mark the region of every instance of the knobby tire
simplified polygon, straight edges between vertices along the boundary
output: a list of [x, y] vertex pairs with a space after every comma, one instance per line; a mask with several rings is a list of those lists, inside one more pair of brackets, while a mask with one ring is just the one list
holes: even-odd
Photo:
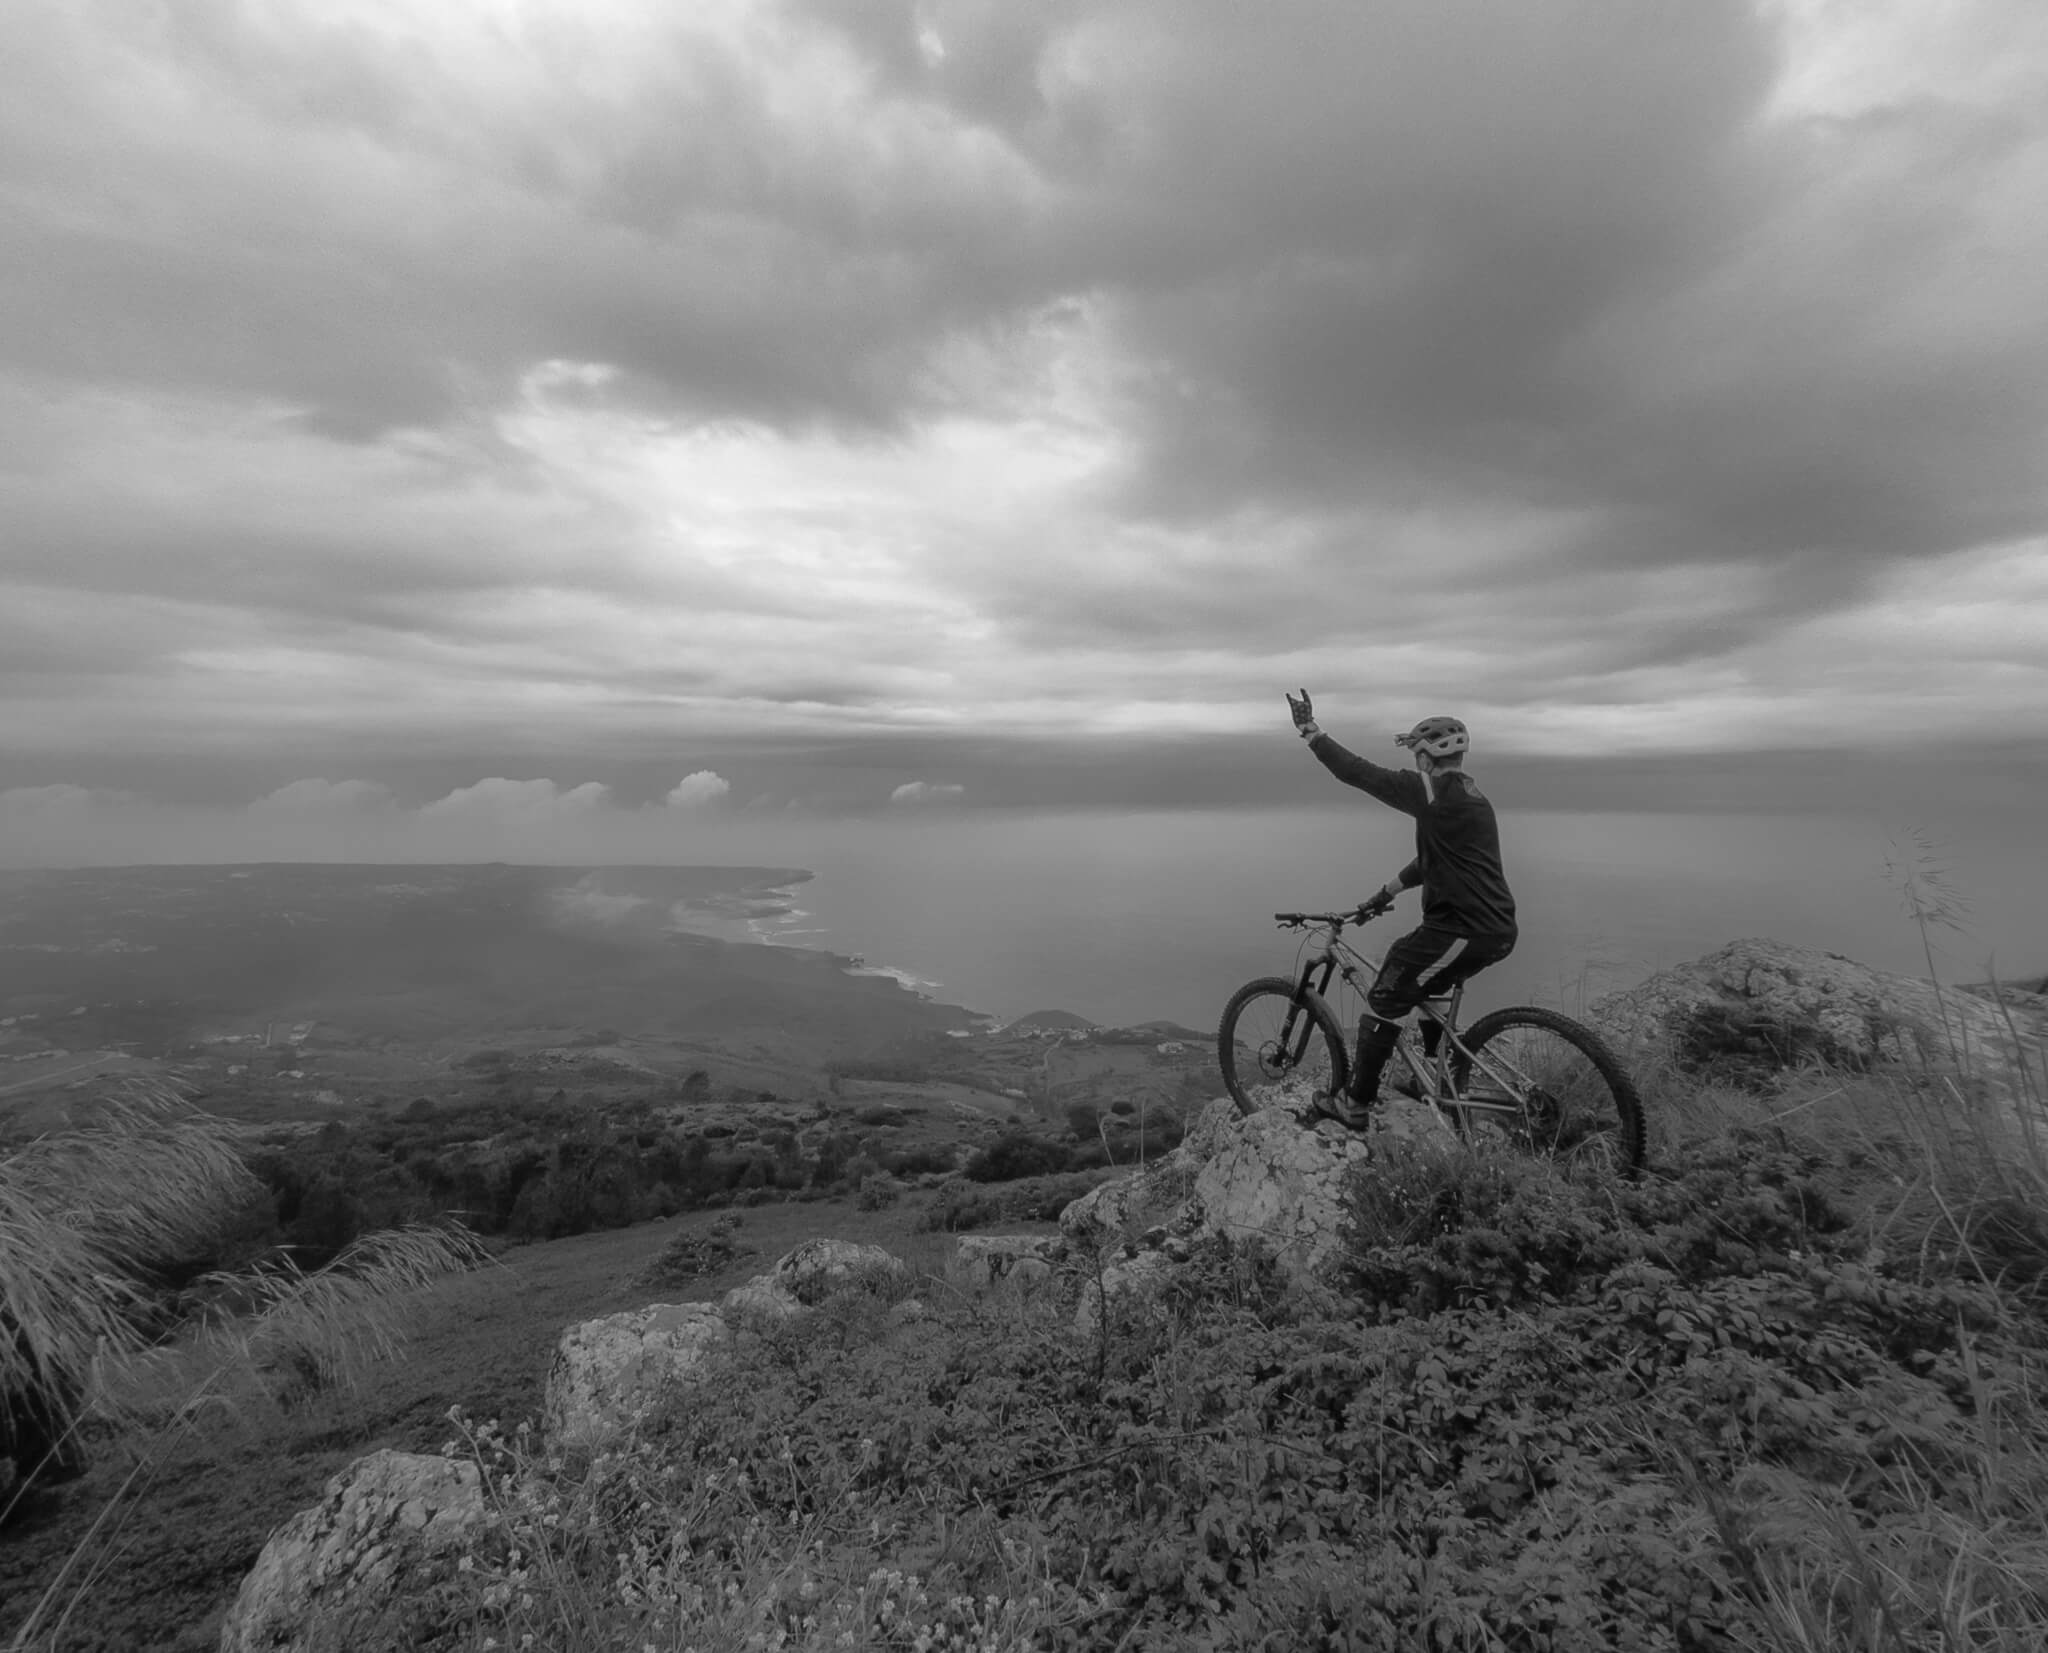
[[[1645, 1122], [1641, 1099], [1624, 1066], [1599, 1034], [1568, 1017], [1543, 1008], [1524, 1006], [1493, 1011], [1472, 1025], [1463, 1035], [1466, 1046], [1477, 1055], [1491, 1042], [1503, 1041], [1516, 1030], [1535, 1030], [1555, 1037], [1581, 1055], [1599, 1081], [1551, 1118], [1541, 1106], [1525, 1124], [1520, 1145], [1524, 1151], [1547, 1157], [1570, 1155], [1579, 1143], [1611, 1135], [1613, 1168], [1629, 1176], [1641, 1168], [1645, 1153]], [[1488, 1128], [1486, 1116], [1451, 1108], [1460, 1135], [1469, 1137]], [[1463, 1095], [1474, 1076], [1474, 1062], [1457, 1052], [1452, 1074], [1457, 1092]], [[1479, 1077], [1482, 1087], [1490, 1082], [1482, 1068]], [[1574, 1127], [1583, 1127], [1583, 1135], [1571, 1136]], [[1497, 1057], [1511, 1067], [1502, 1051]]]
[[[1226, 1087], [1240, 1113], [1248, 1117], [1259, 1110], [1251, 1091], [1283, 1081], [1290, 1072], [1307, 1071], [1314, 1086], [1325, 1084], [1323, 1072], [1314, 1066], [1315, 1045], [1319, 1039], [1328, 1065], [1328, 1088], [1342, 1090], [1349, 1082], [1349, 1060], [1344, 1037], [1335, 1016], [1321, 996], [1310, 992], [1300, 997], [1299, 1009], [1309, 1023], [1301, 1064], [1280, 1070], [1259, 1067], [1259, 1051], [1279, 1035], [1288, 1007], [1296, 1002], [1301, 991], [1297, 982], [1276, 976], [1250, 981], [1233, 995], [1222, 1013], [1217, 1035], [1219, 1062]], [[1241, 1029], [1252, 1046], [1251, 1073], [1240, 1072], [1238, 1041]], [[1293, 1043], [1300, 1045], [1302, 1026], [1297, 1019]]]

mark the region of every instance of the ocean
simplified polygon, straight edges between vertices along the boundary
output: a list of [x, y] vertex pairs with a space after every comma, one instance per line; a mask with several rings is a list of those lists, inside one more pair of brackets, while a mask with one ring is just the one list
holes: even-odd
[[[1398, 871], [1412, 854], [1409, 823], [1382, 810], [1337, 807], [1312, 809], [978, 814], [963, 811], [820, 830], [813, 839], [778, 834], [776, 861], [815, 873], [754, 913], [745, 932], [767, 942], [851, 953], [924, 994], [1007, 1020], [1037, 1009], [1067, 1009], [1108, 1025], [1160, 1018], [1207, 1030], [1234, 988], [1252, 976], [1291, 972], [1298, 938], [1273, 927], [1275, 910], [1347, 907]], [[1886, 862], [1914, 852], [1902, 830], [1865, 815], [1503, 812], [1504, 855], [1522, 919], [1520, 948], [1469, 990], [1470, 1014], [1513, 1001], [1574, 1007], [1739, 938], [1760, 935], [1846, 954], [1878, 968], [1925, 975], [1921, 938]], [[1945, 980], [1981, 980], [1990, 961], [2010, 976], [2048, 970], [2048, 881], [2030, 821], [1978, 819], [1937, 839], [1933, 861], [1970, 906], [1966, 933], [1936, 930], [1937, 966]], [[1418, 920], [1413, 894], [1361, 940], [1372, 952]]]

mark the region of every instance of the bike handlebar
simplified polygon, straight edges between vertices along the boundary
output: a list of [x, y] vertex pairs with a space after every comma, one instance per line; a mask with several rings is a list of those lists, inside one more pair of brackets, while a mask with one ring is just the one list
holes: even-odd
[[1340, 931], [1346, 924], [1362, 924], [1382, 915], [1388, 908], [1362, 904], [1351, 910], [1340, 913], [1282, 912], [1273, 916], [1282, 927], [1304, 927], [1310, 924], [1327, 924]]

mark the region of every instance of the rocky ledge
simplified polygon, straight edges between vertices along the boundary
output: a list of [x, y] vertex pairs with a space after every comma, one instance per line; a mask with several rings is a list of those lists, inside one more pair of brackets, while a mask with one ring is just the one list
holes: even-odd
[[1837, 954], [1757, 938], [1740, 941], [1597, 1002], [1587, 1015], [1623, 1054], [1636, 1061], [1667, 1061], [1680, 1070], [1739, 1084], [1773, 1087], [1787, 1075], [1818, 1065], [1855, 1072], [1890, 1068], [1911, 1074], [1955, 1077], [2011, 1109], [2025, 1097], [2030, 1080], [2037, 1096], [2042, 1092], [2043, 1027], [2048, 1027], [2048, 998], [2013, 987], [1998, 997], [1990, 987], [1938, 988], [1930, 981], [1879, 971]]

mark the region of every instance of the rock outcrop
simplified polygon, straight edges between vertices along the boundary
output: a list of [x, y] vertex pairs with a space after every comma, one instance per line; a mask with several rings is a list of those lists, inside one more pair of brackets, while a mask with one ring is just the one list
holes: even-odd
[[755, 1332], [791, 1319], [836, 1292], [860, 1287], [887, 1294], [907, 1280], [908, 1272], [901, 1260], [880, 1246], [827, 1238], [808, 1240], [784, 1255], [771, 1269], [728, 1291], [720, 1303], [728, 1324]]
[[1220, 1138], [1212, 1155], [1196, 1170], [1192, 1194], [1182, 1220], [1192, 1232], [1262, 1243], [1291, 1274], [1313, 1277], [1339, 1248], [1345, 1184], [1372, 1156], [1366, 1139], [1327, 1120], [1308, 1128], [1300, 1117], [1285, 1109], [1269, 1109], [1240, 1120]]
[[785, 1254], [763, 1278], [790, 1293], [800, 1305], [813, 1305], [834, 1292], [862, 1283], [883, 1286], [908, 1278], [905, 1264], [882, 1246], [822, 1238], [807, 1241]]
[[420, 1620], [486, 1517], [476, 1466], [447, 1458], [380, 1450], [356, 1462], [326, 1483], [321, 1503], [303, 1511], [271, 1536], [228, 1611], [220, 1640], [221, 1653], [314, 1653], [317, 1648], [366, 1653], [411, 1648], [437, 1628]]
[[1588, 1014], [1625, 1056], [1666, 1058], [1682, 1069], [1739, 1082], [1770, 1082], [1785, 1072], [1818, 1062], [1855, 1071], [1890, 1065], [1973, 1073], [2010, 1093], [2023, 1060], [2040, 1077], [2042, 1017], [2021, 1004], [2009, 1024], [2005, 1011], [1979, 994], [1872, 969], [1840, 955], [1752, 938], [1653, 976], [1637, 987], [1600, 1000]]
[[638, 1426], [656, 1400], [679, 1384], [698, 1379], [732, 1346], [733, 1335], [718, 1307], [702, 1303], [654, 1305], [573, 1325], [560, 1336], [546, 1380], [543, 1422], [548, 1437], [560, 1446], [595, 1451]]
[[548, 1437], [559, 1445], [594, 1451], [636, 1428], [662, 1393], [706, 1377], [735, 1346], [736, 1332], [757, 1331], [794, 1318], [836, 1291], [865, 1284], [888, 1287], [908, 1278], [904, 1263], [883, 1247], [833, 1239], [813, 1239], [784, 1254], [770, 1270], [727, 1292], [719, 1303], [658, 1304], [573, 1325], [561, 1335], [547, 1378], [543, 1422]]
[[1266, 1096], [1267, 1106], [1246, 1118], [1228, 1098], [1211, 1103], [1195, 1121], [1180, 1147], [1154, 1166], [1102, 1186], [1067, 1207], [1060, 1219], [1067, 1268], [1079, 1277], [1078, 1320], [1092, 1325], [1105, 1299], [1166, 1284], [1204, 1236], [1261, 1243], [1288, 1274], [1312, 1280], [1341, 1248], [1348, 1180], [1390, 1142], [1456, 1142], [1440, 1116], [1427, 1106], [1397, 1098], [1382, 1104], [1373, 1130], [1363, 1137], [1315, 1114], [1303, 1096], [1276, 1091]]

